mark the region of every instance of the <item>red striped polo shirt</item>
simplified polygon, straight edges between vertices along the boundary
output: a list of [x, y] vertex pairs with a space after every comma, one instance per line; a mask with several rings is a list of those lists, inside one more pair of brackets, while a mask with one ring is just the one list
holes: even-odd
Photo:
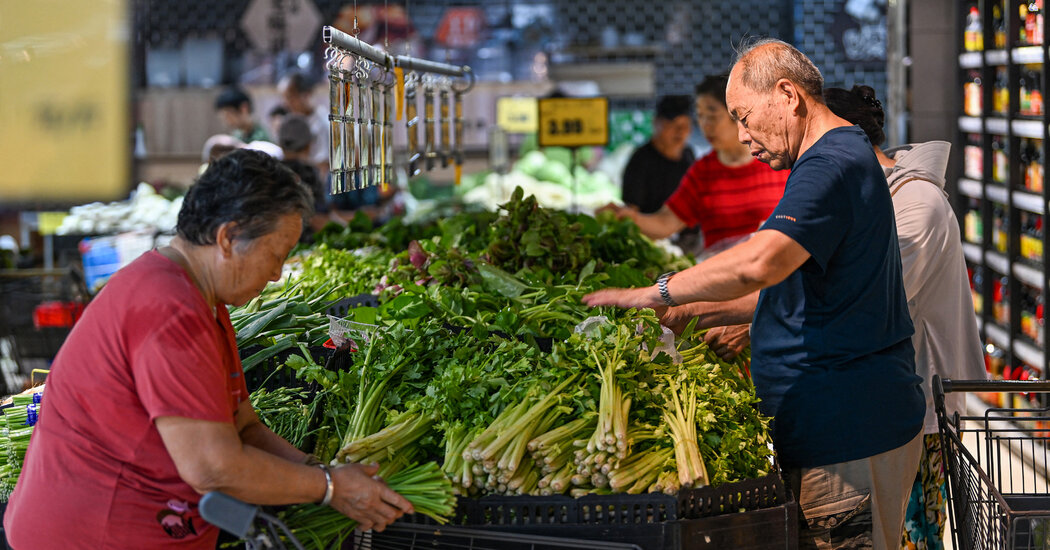
[[693, 163], [682, 179], [677, 189], [665, 203], [668, 208], [689, 227], [700, 226], [704, 239], [704, 248], [710, 248], [722, 240], [740, 237], [754, 232], [773, 210], [781, 198], [789, 174], [788, 170], [776, 171], [756, 159], [745, 165], [737, 167], [727, 167], [718, 160], [716, 151], [712, 151]]

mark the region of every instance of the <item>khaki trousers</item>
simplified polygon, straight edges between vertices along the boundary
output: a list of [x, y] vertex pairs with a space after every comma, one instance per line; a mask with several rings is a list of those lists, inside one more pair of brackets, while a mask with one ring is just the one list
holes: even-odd
[[788, 469], [784, 471], [786, 483], [798, 500], [800, 507], [800, 549], [821, 550], [854, 549], [890, 550], [900, 548], [905, 510], [922, 450], [922, 435], [921, 430], [910, 442], [900, 447], [868, 458], [812, 468]]

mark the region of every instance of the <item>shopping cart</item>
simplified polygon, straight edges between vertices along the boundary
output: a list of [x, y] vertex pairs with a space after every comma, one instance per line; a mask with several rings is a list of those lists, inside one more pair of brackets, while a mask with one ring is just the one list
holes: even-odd
[[[934, 400], [940, 428], [948, 486], [948, 504], [954, 548], [962, 550], [1050, 550], [1050, 448], [1050, 408], [1033, 405], [1030, 395], [1050, 393], [1050, 381], [955, 381], [935, 376], [933, 382]], [[947, 414], [943, 395], [952, 392], [985, 393], [996, 397], [1007, 406], [988, 408], [982, 415]]]

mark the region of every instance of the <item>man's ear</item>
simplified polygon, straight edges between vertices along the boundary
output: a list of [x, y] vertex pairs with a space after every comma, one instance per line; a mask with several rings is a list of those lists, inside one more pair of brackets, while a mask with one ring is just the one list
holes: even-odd
[[800, 90], [791, 80], [781, 78], [775, 85], [774, 90], [775, 94], [786, 102], [793, 112], [798, 113], [800, 107], [803, 103]]

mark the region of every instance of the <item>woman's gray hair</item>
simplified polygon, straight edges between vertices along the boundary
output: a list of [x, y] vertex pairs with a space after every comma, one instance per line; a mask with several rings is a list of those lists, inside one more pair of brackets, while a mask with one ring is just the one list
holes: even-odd
[[742, 43], [738, 49], [734, 66], [739, 65], [741, 69], [738, 73], [744, 86], [753, 91], [762, 92], [770, 92], [780, 79], [786, 79], [796, 84], [808, 94], [819, 101], [823, 100], [824, 80], [819, 70], [811, 60], [790, 44], [776, 38], [760, 38]]
[[186, 195], [178, 216], [177, 231], [179, 236], [196, 245], [215, 244], [218, 227], [225, 223], [234, 222], [234, 239], [246, 243], [274, 231], [280, 216], [292, 213], [305, 217], [311, 215], [313, 202], [311, 190], [303, 184], [297, 175], [274, 158], [262, 152], [242, 149], [228, 154], [210, 164]]

